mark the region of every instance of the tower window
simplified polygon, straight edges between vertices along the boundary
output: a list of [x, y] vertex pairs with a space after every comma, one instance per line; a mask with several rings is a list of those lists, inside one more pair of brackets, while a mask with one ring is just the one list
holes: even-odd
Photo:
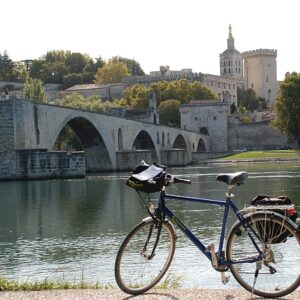
[[266, 78], [266, 82], [270, 81], [268, 79], [268, 75]]
[[226, 68], [224, 68], [224, 72], [226, 75]]

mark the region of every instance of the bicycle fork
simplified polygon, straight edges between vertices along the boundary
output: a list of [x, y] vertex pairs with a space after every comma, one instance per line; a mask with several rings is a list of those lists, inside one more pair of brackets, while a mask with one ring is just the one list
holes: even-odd
[[[152, 259], [155, 255], [155, 251], [159, 241], [162, 225], [161, 221], [159, 224], [155, 224], [151, 226], [149, 231], [147, 239], [141, 252], [141, 256], [147, 259], [148, 260]], [[158, 226], [158, 229], [154, 245], [150, 255], [147, 254], [147, 250], [148, 244], [150, 240], [153, 233], [153, 228], [154, 226]]]

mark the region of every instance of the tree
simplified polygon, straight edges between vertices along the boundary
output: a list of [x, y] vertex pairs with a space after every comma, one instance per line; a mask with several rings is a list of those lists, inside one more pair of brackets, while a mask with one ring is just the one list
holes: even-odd
[[[101, 64], [98, 64], [98, 60], [94, 63], [92, 58], [86, 54], [77, 53], [73, 53], [70, 51], [57, 50], [47, 51], [46, 55], [42, 56], [40, 59], [34, 60], [30, 66], [30, 76], [33, 78], [39, 78], [44, 82], [49, 83], [64, 84], [64, 76], [71, 74], [80, 74], [84, 77], [83, 81], [87, 83], [92, 83], [95, 74], [97, 69]], [[92, 75], [89, 73], [92, 72]]]
[[68, 73], [82, 73], [85, 67], [90, 61], [90, 57], [86, 55], [84, 55], [80, 53], [75, 53], [67, 52], [66, 54], [65, 64], [68, 70]]
[[83, 75], [79, 73], [70, 73], [68, 74], [63, 76], [63, 81], [65, 88], [68, 88], [74, 85], [78, 84], [82, 84], [83, 82]]
[[278, 128], [281, 132], [285, 133], [290, 137], [300, 146], [300, 124], [299, 120], [300, 112], [300, 73], [293, 73], [288, 75], [287, 75], [285, 79], [280, 86], [279, 94], [275, 101], [275, 107], [276, 117], [272, 124], [274, 127]]
[[253, 111], [258, 109], [262, 109], [263, 110], [267, 108], [267, 106], [266, 102], [264, 98], [257, 97], [256, 94], [253, 89], [242, 89], [238, 87], [237, 90], [238, 105], [239, 111], [245, 111], [243, 110], [249, 111]]
[[46, 94], [45, 96], [45, 91], [42, 85], [42, 81], [39, 79], [33, 79], [29, 77], [28, 77], [25, 83], [24, 88], [24, 92], [25, 98], [31, 101], [38, 103], [46, 103], [47, 101]]
[[134, 109], [145, 109], [149, 107], [149, 98], [151, 90], [150, 88], [145, 86], [141, 84], [136, 84], [126, 88], [123, 92], [125, 96], [126, 101], [126, 105], [129, 106]]
[[95, 83], [116, 83], [121, 82], [123, 78], [129, 75], [129, 72], [126, 64], [122, 62], [114, 62], [110, 61], [103, 66], [103, 67], [98, 69], [96, 74], [95, 77]]
[[5, 50], [3, 54], [0, 54], [0, 80], [6, 81], [13, 80], [14, 78], [14, 63], [10, 58], [7, 51]]
[[158, 108], [159, 113], [160, 123], [165, 124], [175, 124], [178, 126], [180, 126], [180, 111], [179, 113], [180, 102], [177, 100], [172, 99], [168, 100], [161, 102]]
[[149, 86], [145, 86], [140, 84], [136, 84], [128, 87], [122, 92], [124, 93], [127, 105], [132, 107], [136, 109], [144, 109], [148, 107], [149, 103], [149, 96], [151, 92], [155, 93], [157, 100], [157, 106], [164, 101], [174, 99], [172, 100], [177, 100], [182, 104], [188, 103], [192, 100], [204, 100], [215, 99], [216, 95], [209, 89], [199, 82], [190, 82], [184, 78], [179, 80], [171, 81], [161, 81], [153, 83]]
[[145, 73], [142, 69], [139, 63], [136, 61], [132, 59], [125, 58], [118, 56], [116, 56], [110, 59], [111, 62], [121, 62], [125, 63], [128, 69], [129, 73], [133, 76], [141, 76], [145, 75]]
[[64, 98], [55, 100], [54, 104], [57, 105], [65, 107], [70, 107], [83, 110], [97, 112], [104, 112], [109, 109], [117, 106], [119, 105], [114, 102], [106, 101], [102, 101], [99, 96], [95, 95], [93, 95], [87, 98], [85, 98], [81, 95], [77, 93], [73, 93], [71, 94], [67, 94]]
[[83, 82], [86, 83], [93, 83], [95, 75], [98, 69], [103, 67], [105, 63], [102, 59], [101, 57], [93, 59], [91, 58], [86, 66], [84, 67], [83, 72]]

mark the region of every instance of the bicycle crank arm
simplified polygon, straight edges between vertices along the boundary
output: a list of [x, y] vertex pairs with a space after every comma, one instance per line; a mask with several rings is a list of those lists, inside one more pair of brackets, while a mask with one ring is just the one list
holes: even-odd
[[217, 254], [216, 256], [215, 248], [214, 244], [209, 245], [207, 246], [206, 251], [210, 253], [211, 255], [211, 262], [213, 267], [216, 268], [217, 268], [219, 264], [218, 263]]

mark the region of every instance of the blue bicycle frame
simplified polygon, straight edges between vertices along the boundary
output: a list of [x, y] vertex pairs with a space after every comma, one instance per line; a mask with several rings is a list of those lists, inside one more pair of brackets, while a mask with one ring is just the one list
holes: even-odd
[[[159, 207], [162, 214], [163, 221], [166, 216], [175, 224], [179, 227], [179, 228], [193, 243], [211, 262], [212, 260], [212, 256], [205, 245], [188, 229], [180, 219], [176, 217], [174, 213], [165, 205], [165, 199], [176, 200], [193, 202], [204, 203], [214, 205], [223, 206], [224, 210], [221, 233], [220, 238], [219, 245], [217, 253], [218, 264], [224, 266], [230, 266], [231, 264], [244, 263], [252, 263], [258, 261], [262, 259], [262, 253], [250, 232], [257, 236], [251, 227], [240, 213], [238, 209], [229, 196], [226, 197], [226, 200], [216, 200], [203, 198], [199, 198], [166, 194], [165, 191], [161, 191], [160, 196], [159, 203], [158, 207]], [[237, 261], [233, 261], [227, 262], [222, 256], [223, 249], [224, 243], [227, 220], [229, 212], [229, 209], [232, 209], [236, 216], [243, 226], [247, 231], [249, 236], [258, 252], [258, 256], [245, 259]]]

